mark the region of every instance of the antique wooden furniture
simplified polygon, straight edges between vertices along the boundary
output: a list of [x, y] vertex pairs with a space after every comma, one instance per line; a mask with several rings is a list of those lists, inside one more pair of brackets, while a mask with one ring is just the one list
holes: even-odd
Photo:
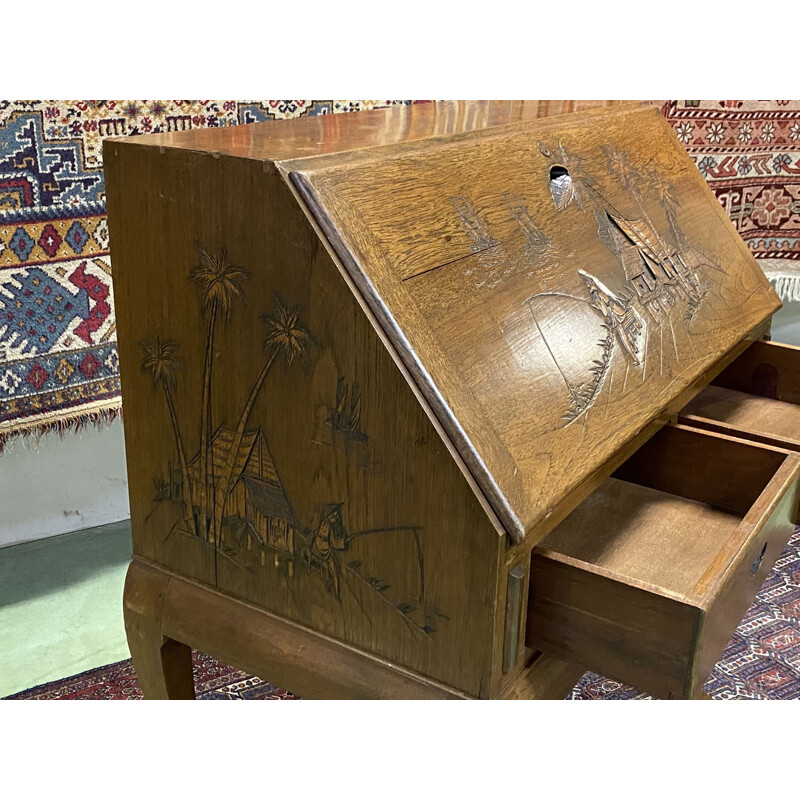
[[755, 441], [800, 451], [800, 347], [766, 341], [756, 341], [681, 411], [681, 418], [690, 424], [710, 430], [746, 437]]
[[202, 649], [306, 697], [562, 698], [587, 667], [667, 698], [694, 698], [792, 531], [798, 508], [800, 385], [797, 351], [764, 341], [779, 300], [657, 109], [638, 103], [578, 110], [575, 103], [472, 102], [432, 104], [282, 122], [107, 140], [104, 148], [135, 550], [123, 600], [131, 653], [146, 697], [192, 697], [189, 646]]

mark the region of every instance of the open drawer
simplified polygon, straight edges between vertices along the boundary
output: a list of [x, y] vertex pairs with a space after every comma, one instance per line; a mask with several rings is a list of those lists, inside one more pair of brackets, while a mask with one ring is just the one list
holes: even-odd
[[694, 426], [742, 437], [800, 452], [800, 347], [758, 340], [750, 346], [680, 412], [678, 420]]
[[800, 497], [800, 455], [680, 425], [664, 427], [565, 519], [533, 552], [532, 561], [526, 644], [664, 698], [696, 696], [793, 531]]

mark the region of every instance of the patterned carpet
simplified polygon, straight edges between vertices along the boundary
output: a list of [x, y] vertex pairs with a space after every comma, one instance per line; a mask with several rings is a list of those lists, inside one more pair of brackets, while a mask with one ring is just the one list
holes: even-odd
[[[125, 661], [97, 668], [63, 680], [50, 683], [13, 695], [4, 699], [61, 700], [137, 700], [143, 698], [130, 660]], [[216, 660], [209, 655], [195, 651], [193, 655], [193, 669], [195, 689], [199, 700], [260, 699], [276, 700], [287, 699], [298, 699], [272, 685]]]
[[301, 116], [353, 111], [402, 103], [408, 101], [159, 101], [5, 101], [0, 101], [0, 453], [5, 442], [14, 435], [77, 428], [84, 424], [111, 421], [121, 407], [118, 362], [101, 151], [103, 138], [197, 128], [217, 127]]
[[679, 139], [684, 145], [742, 237], [784, 300], [800, 301], [800, 100], [759, 101], [735, 100], [673, 101], [664, 102], [663, 112]]
[[[705, 686], [706, 692], [714, 699], [800, 699], [800, 528], [798, 528], [770, 574]], [[130, 661], [122, 661], [16, 694], [6, 699], [141, 699], [141, 693]], [[194, 679], [199, 700], [257, 699], [277, 700], [298, 698], [260, 679], [228, 666], [203, 653], [193, 652]], [[586, 673], [567, 698], [575, 700], [608, 700], [653, 699], [648, 695], [593, 673]]]
[[[10, 436], [76, 427], [111, 420], [121, 407], [101, 146], [104, 137], [226, 126], [283, 118], [361, 110], [412, 101], [271, 100], [267, 101], [206, 100], [10, 101], [0, 101], [0, 450]], [[784, 299], [800, 298], [800, 101], [703, 101], [660, 101], [665, 116]]]

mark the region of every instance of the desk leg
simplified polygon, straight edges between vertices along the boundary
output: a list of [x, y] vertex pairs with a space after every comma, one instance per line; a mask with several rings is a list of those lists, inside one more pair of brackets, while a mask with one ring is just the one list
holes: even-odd
[[191, 647], [164, 636], [162, 630], [162, 613], [170, 577], [161, 573], [143, 568], [134, 561], [128, 568], [124, 592], [124, 615], [127, 638], [134, 668], [145, 699], [195, 699], [192, 672]]

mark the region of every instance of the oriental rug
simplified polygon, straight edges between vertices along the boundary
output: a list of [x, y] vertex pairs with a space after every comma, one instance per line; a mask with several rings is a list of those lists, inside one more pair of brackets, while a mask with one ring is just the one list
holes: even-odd
[[[800, 528], [798, 528], [732, 638], [704, 688], [713, 699], [800, 699]], [[6, 699], [141, 699], [141, 693], [130, 661], [122, 661], [16, 694]], [[194, 651], [193, 656], [194, 681], [198, 699], [299, 699], [265, 681], [222, 663], [206, 654]], [[566, 698], [574, 700], [613, 700], [652, 699], [649, 695], [588, 671]]]
[[103, 139], [109, 137], [223, 126], [301, 116], [345, 112], [409, 102], [312, 100], [234, 101], [131, 100], [87, 101], [5, 101], [0, 101], [0, 452], [9, 438], [111, 421], [121, 408], [118, 362], [101, 152]]
[[[143, 699], [130, 659], [117, 663], [93, 669], [72, 677], [50, 683], [13, 695], [6, 699], [69, 700], [132, 700]], [[195, 690], [199, 700], [256, 699], [280, 700], [285, 699], [298, 699], [294, 695], [279, 689], [273, 685], [227, 665], [204, 653], [193, 651], [193, 670]]]
[[800, 100], [759, 101], [737, 100], [710, 100], [676, 101], [664, 102], [662, 111], [691, 156], [742, 237], [784, 301], [800, 301]]
[[[282, 118], [360, 110], [412, 101], [338, 101], [332, 100], [212, 101], [165, 100], [0, 101], [0, 451], [10, 437], [111, 421], [121, 408], [101, 147], [105, 137], [224, 126]], [[784, 300], [800, 300], [800, 101], [660, 101], [663, 112], [741, 234]]]

